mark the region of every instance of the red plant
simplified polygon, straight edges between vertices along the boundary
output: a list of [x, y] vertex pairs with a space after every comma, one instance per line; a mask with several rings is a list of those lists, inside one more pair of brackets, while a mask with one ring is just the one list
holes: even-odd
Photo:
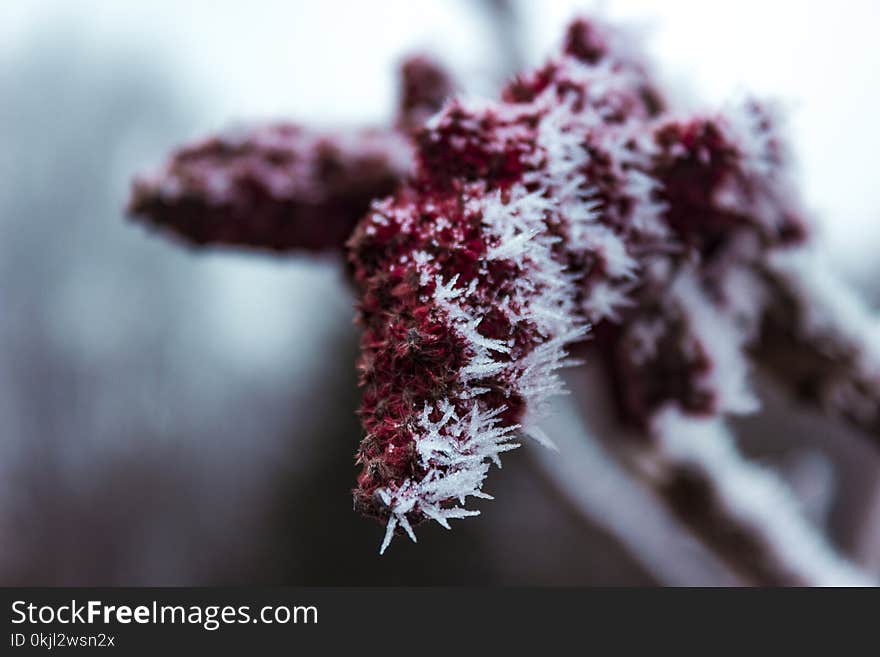
[[[452, 79], [427, 58], [413, 58], [403, 65], [402, 99], [395, 128], [318, 134], [294, 125], [275, 125], [206, 140], [177, 152], [159, 173], [135, 182], [130, 212], [195, 244], [222, 244], [286, 250], [345, 248], [359, 296], [363, 439], [355, 457], [361, 469], [354, 492], [355, 508], [386, 523], [383, 551], [397, 531], [414, 536], [414, 524], [478, 514], [465, 507], [466, 497], [489, 497], [481, 489], [490, 466], [524, 434], [549, 444], [539, 425], [548, 397], [563, 391], [558, 369], [571, 363], [566, 350], [591, 334], [591, 350], [604, 364], [622, 421], [639, 429], [642, 457], [655, 465], [645, 477], [683, 520], [751, 580], [766, 582], [817, 582], [860, 577], [829, 550], [792, 509], [774, 481], [735, 454], [723, 419], [758, 408], [748, 380], [750, 362], [765, 364], [805, 396], [880, 438], [880, 351], [867, 313], [826, 273], [812, 271], [810, 228], [787, 173], [788, 158], [774, 113], [752, 100], [718, 113], [678, 117], [650, 76], [647, 65], [622, 33], [583, 19], [569, 26], [561, 52], [538, 69], [510, 80], [495, 102], [451, 97]], [[816, 541], [809, 558], [792, 552], [791, 542]], [[751, 493], [735, 485], [749, 479]]]

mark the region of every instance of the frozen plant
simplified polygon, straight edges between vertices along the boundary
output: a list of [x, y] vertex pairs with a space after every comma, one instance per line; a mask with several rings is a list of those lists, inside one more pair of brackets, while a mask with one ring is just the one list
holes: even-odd
[[135, 180], [130, 213], [189, 242], [286, 251], [343, 249], [358, 296], [357, 319], [363, 330], [359, 363], [364, 435], [355, 457], [361, 469], [353, 492], [355, 509], [386, 524], [382, 552], [397, 533], [416, 539], [414, 526], [429, 519], [449, 528], [449, 520], [478, 514], [467, 498], [488, 498], [482, 487], [492, 465], [527, 436], [552, 447], [553, 441], [541, 427], [548, 398], [565, 390], [559, 369], [580, 364], [568, 355], [573, 345], [603, 366], [604, 387], [613, 392], [618, 418], [637, 438], [605, 437], [625, 465], [746, 582], [793, 584], [860, 583], [867, 578], [840, 557], [806, 519], [782, 481], [739, 455], [726, 420], [760, 408], [749, 377], [753, 364], [765, 367], [800, 396], [855, 425], [869, 438], [880, 442], [880, 333], [877, 321], [825, 266], [811, 244], [812, 229], [788, 173], [788, 156], [774, 109], [751, 100], [717, 111], [682, 116], [653, 80], [648, 65], [628, 34], [592, 20], [578, 19], [569, 26], [561, 50], [541, 67], [507, 81], [495, 101], [455, 95], [453, 78], [425, 56], [404, 62], [398, 116], [392, 127], [317, 132], [294, 124], [266, 125], [216, 136], [178, 150], [158, 172]]

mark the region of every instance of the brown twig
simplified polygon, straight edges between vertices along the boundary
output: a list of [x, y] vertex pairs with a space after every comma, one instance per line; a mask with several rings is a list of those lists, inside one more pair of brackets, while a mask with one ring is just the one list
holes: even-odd
[[755, 358], [797, 397], [847, 421], [880, 446], [880, 321], [870, 310], [830, 269], [816, 254], [804, 251], [779, 253], [767, 273], [772, 302], [768, 304], [759, 340], [754, 345]]

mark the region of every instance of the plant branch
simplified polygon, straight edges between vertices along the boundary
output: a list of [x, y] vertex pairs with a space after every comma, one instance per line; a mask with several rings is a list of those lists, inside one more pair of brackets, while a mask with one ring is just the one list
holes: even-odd
[[767, 274], [772, 299], [764, 318], [760, 339], [753, 348], [756, 359], [764, 366], [797, 397], [817, 406], [827, 413], [844, 419], [880, 446], [880, 321], [854, 292], [841, 282], [824, 261], [812, 251], [792, 250], [779, 253], [768, 265]]

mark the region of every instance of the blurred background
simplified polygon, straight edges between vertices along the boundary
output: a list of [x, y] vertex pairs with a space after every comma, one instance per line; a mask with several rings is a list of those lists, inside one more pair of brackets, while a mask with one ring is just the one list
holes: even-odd
[[[687, 541], [658, 541], [638, 546], [604, 517], [616, 511], [608, 501], [590, 517], [569, 505], [529, 446], [510, 455], [487, 483], [497, 502], [481, 504], [482, 518], [458, 522], [451, 534], [434, 525], [421, 529], [419, 546], [398, 540], [383, 558], [376, 552], [384, 529], [350, 510], [358, 426], [352, 295], [334, 257], [278, 257], [220, 251], [194, 252], [173, 245], [124, 220], [123, 209], [132, 174], [159, 163], [170, 147], [242, 120], [285, 118], [314, 124], [388, 122], [394, 110], [397, 62], [407, 53], [426, 50], [448, 63], [474, 93], [490, 93], [510, 68], [496, 15], [479, 0], [305, 0], [236, 2], [223, 0], [5, 0], [0, 7], [0, 584], [17, 584], [707, 584], [727, 582], [699, 547]], [[787, 107], [802, 189], [837, 267], [876, 304], [880, 301], [880, 194], [874, 161], [880, 149], [880, 54], [874, 42], [880, 4], [872, 0], [739, 2], [622, 0], [600, 3], [605, 18], [629, 20], [644, 29], [646, 49], [663, 81], [675, 89], [682, 105], [716, 107], [746, 91], [779, 99]], [[874, 574], [880, 573], [878, 458], [847, 431], [798, 410], [769, 388], [769, 413], [740, 423], [746, 449], [790, 479], [815, 523], [827, 528], [838, 546]], [[525, 65], [537, 64], [554, 49], [568, 18], [595, 3], [514, 1]], [[653, 513], [650, 501], [632, 500], [626, 514], [636, 524]]]

